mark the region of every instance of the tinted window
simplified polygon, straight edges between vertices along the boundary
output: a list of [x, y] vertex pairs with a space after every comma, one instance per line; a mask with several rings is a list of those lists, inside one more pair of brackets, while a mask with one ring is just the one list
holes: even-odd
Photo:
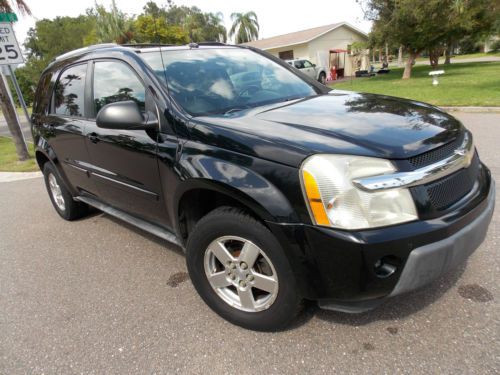
[[54, 113], [61, 115], [66, 115], [80, 117], [84, 115], [84, 99], [85, 81], [87, 65], [83, 64], [70, 67], [62, 72], [54, 88]]
[[40, 79], [35, 95], [34, 99], [33, 108], [33, 113], [46, 113], [49, 107], [50, 99], [50, 84], [52, 77], [52, 73], [50, 72], [44, 74]]
[[190, 50], [168, 50], [161, 52], [150, 52], [141, 54], [142, 58], [149, 64], [159, 78], [166, 82], [170, 93], [178, 104], [192, 115], [227, 114], [233, 113], [238, 110], [310, 96], [316, 94], [314, 88], [293, 73], [272, 60], [250, 50], [235, 48], [202, 48]]
[[96, 62], [94, 68], [94, 94], [95, 114], [105, 105], [110, 103], [122, 101], [132, 100], [136, 102], [143, 111], [145, 107], [145, 88], [132, 70], [126, 64], [119, 62], [113, 62], [104, 61], [100, 62]]

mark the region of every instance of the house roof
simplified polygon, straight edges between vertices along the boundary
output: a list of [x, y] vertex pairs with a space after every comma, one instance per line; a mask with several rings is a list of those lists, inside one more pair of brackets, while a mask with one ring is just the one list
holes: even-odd
[[313, 28], [267, 38], [249, 42], [244, 44], [265, 50], [275, 48], [290, 46], [309, 42], [333, 30], [342, 26], [346, 26], [358, 33], [366, 37], [368, 37], [366, 33], [345, 22], [341, 22]]

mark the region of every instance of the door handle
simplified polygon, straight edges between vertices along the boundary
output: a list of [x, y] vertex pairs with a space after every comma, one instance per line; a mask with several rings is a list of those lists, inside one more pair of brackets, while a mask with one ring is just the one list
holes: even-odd
[[90, 141], [95, 144], [96, 143], [100, 141], [98, 134], [94, 132], [91, 133], [87, 135], [89, 136], [87, 136]]

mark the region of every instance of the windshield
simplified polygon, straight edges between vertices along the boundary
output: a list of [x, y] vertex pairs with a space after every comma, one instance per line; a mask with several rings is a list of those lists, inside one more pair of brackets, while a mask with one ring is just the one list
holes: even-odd
[[140, 55], [153, 69], [158, 77], [167, 84], [170, 94], [178, 104], [193, 116], [213, 114], [225, 114], [248, 108], [310, 96], [317, 94], [313, 87], [283, 67], [269, 59], [250, 50], [235, 48], [213, 48], [207, 49], [173, 50], [167, 51], [146, 52]]

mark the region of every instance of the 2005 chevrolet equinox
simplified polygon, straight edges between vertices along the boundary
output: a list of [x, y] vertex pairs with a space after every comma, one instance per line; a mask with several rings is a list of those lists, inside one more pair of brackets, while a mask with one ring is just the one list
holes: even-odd
[[470, 132], [455, 118], [428, 104], [385, 96], [333, 90], [300, 73], [288, 64], [262, 51], [246, 47], [209, 43], [180, 46], [134, 46], [98, 45], [71, 52], [56, 58], [42, 74], [37, 90], [32, 120], [37, 159], [55, 210], [67, 221], [83, 217], [92, 206], [184, 248], [189, 275], [200, 296], [217, 313], [232, 323], [254, 330], [276, 330], [284, 327], [300, 312], [304, 300], [315, 300], [322, 308], [356, 313], [372, 309], [388, 298], [423, 286], [467, 259], [484, 239], [494, 208], [494, 182], [487, 167], [481, 163]]

